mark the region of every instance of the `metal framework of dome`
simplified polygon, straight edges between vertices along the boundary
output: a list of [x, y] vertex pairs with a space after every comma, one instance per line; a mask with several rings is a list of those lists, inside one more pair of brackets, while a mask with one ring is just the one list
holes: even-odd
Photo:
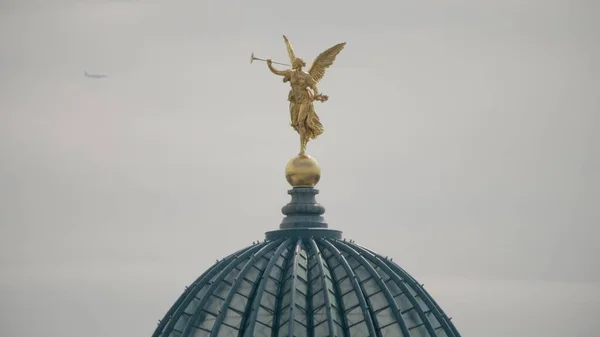
[[[285, 216], [278, 229], [266, 233], [264, 242], [256, 242], [218, 261], [187, 288], [158, 324], [152, 337], [437, 337], [461, 337], [451, 320], [418, 282], [393, 261], [351, 241], [343, 240], [341, 231], [330, 229], [324, 219], [325, 208], [316, 201], [317, 190], [313, 188], [320, 180], [321, 170], [316, 160], [305, 153], [307, 143], [324, 131], [314, 110], [313, 101], [327, 102], [328, 96], [318, 93], [316, 85], [346, 43], [339, 43], [320, 54], [314, 61], [308, 72], [303, 72], [304, 61], [296, 57], [288, 39], [283, 36], [293, 69], [279, 70], [272, 66], [272, 61], [266, 59], [269, 70], [293, 85], [289, 96], [291, 125], [300, 135], [301, 153], [289, 161], [285, 171], [287, 181], [292, 185], [290, 202], [281, 209]], [[251, 55], [251, 61], [262, 60]]]
[[278, 230], [267, 232], [265, 240], [238, 251], [217, 262], [188, 287], [159, 323], [153, 337], [361, 337], [419, 337], [423, 336], [456, 337], [460, 336], [450, 319], [421, 285], [393, 261], [351, 241], [342, 240], [340, 231], [329, 229], [323, 218], [324, 208], [314, 199], [318, 191], [312, 188], [295, 188], [289, 191], [293, 200], [281, 210], [286, 215]]

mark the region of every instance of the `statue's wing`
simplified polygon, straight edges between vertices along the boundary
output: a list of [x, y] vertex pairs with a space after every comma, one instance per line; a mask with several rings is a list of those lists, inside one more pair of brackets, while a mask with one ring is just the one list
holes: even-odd
[[296, 57], [294, 51], [290, 42], [286, 36], [284, 35], [283, 34], [284, 41], [286, 45], [287, 50], [290, 61], [290, 64], [294, 64], [293, 63]]
[[315, 81], [318, 82], [324, 77], [326, 69], [333, 64], [337, 55], [341, 52], [344, 47], [346, 43], [345, 42], [339, 43], [323, 52], [314, 60], [308, 72]]

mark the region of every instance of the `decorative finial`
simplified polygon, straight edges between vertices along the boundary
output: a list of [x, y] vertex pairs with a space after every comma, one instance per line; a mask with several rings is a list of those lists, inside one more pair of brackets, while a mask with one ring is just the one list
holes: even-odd
[[326, 71], [334, 62], [337, 56], [345, 46], [345, 42], [337, 44], [318, 55], [307, 72], [302, 69], [307, 65], [302, 58], [297, 57], [288, 38], [283, 36], [292, 69], [280, 70], [273, 67], [273, 63], [282, 64], [268, 59], [260, 59], [251, 54], [251, 62], [255, 60], [266, 61], [269, 70], [276, 75], [283, 77], [283, 83], [290, 82], [291, 89], [288, 95], [290, 117], [291, 119], [290, 125], [300, 135], [300, 151], [298, 156], [291, 159], [286, 168], [286, 178], [293, 187], [312, 187], [320, 180], [320, 168], [315, 160], [306, 153], [306, 148], [309, 141], [315, 139], [325, 131], [314, 108], [314, 101], [324, 102], [328, 101], [328, 95], [320, 94], [317, 85], [324, 76]]
[[309, 155], [304, 154], [300, 154], [293, 158], [287, 163], [285, 171], [286, 180], [293, 187], [314, 187], [319, 182], [321, 175], [321, 170], [317, 161]]

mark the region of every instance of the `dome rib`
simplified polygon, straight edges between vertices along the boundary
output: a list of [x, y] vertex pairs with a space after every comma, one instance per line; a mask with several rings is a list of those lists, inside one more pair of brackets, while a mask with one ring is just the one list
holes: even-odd
[[[220, 327], [229, 311], [229, 305], [237, 292], [249, 271], [253, 268], [256, 268], [255, 261], [263, 257], [271, 246], [266, 244], [264, 248], [263, 248], [248, 261], [235, 279], [235, 283], [231, 287], [225, 300], [220, 307], [218, 316], [214, 323], [210, 337], [216, 337], [220, 329]], [[261, 285], [264, 290], [264, 274], [269, 275], [270, 271], [277, 260], [275, 257], [279, 256], [286, 247], [289, 239], [281, 243], [275, 252], [273, 257], [269, 260], [269, 264], [265, 270], [261, 277]], [[274, 244], [278, 242], [273, 242]]]
[[[240, 335], [245, 336], [253, 336], [257, 319], [260, 304], [267, 284], [267, 280], [269, 277], [274, 266], [283, 252], [288, 246], [292, 239], [286, 239], [280, 244], [273, 255], [270, 259], [268, 264], [265, 269], [260, 278], [260, 283], [256, 292], [252, 297], [253, 298], [252, 305], [248, 322], [243, 322], [242, 321], [241, 327], [244, 327], [247, 323], [248, 325], [245, 332], [241, 332]], [[217, 329], [213, 329], [213, 333], [218, 332]], [[232, 292], [238, 289], [236, 288], [232, 288]]]
[[[335, 299], [335, 303], [337, 306], [337, 316], [339, 323], [339, 327], [343, 333], [342, 336], [350, 336], [350, 334], [347, 319], [343, 318], [346, 310], [344, 302], [342, 299], [343, 294], [340, 288], [340, 280], [336, 280], [334, 272], [335, 268], [342, 265], [342, 263], [338, 261], [338, 263], [334, 268], [329, 260], [336, 259], [335, 255], [325, 248], [326, 249], [320, 249], [321, 255], [324, 260], [326, 268], [329, 270], [329, 274]], [[344, 276], [350, 283], [348, 274]], [[328, 252], [329, 257], [325, 256]]]
[[309, 255], [307, 260], [307, 298], [306, 305], [307, 319], [306, 324], [307, 336], [314, 337], [315, 319], [315, 312], [313, 309], [314, 305], [313, 304], [315, 287], [314, 285], [315, 277], [313, 276], [315, 273], [316, 263], [314, 263], [314, 255]]
[[[313, 250], [319, 272], [319, 276], [322, 288], [322, 289], [318, 291], [323, 292], [324, 300], [324, 304], [322, 304], [326, 306], [327, 318], [329, 329], [329, 336], [337, 336], [336, 325], [334, 324], [331, 301], [330, 300], [330, 289], [325, 273], [326, 268], [320, 251], [314, 239], [315, 238], [310, 238], [309, 241], [310, 245]], [[310, 296], [312, 300], [308, 303], [312, 303], [313, 299], [314, 301], [315, 294], [309, 291]], [[309, 277], [309, 288], [312, 283], [312, 278]], [[312, 308], [311, 312], [315, 312], [319, 308]]]
[[166, 326], [171, 320], [175, 313], [176, 309], [178, 309], [189, 294], [194, 292], [195, 285], [202, 282], [202, 280], [209, 279], [213, 276], [209, 276], [218, 272], [217, 268], [217, 264], [213, 264], [213, 265], [194, 281], [191, 286], [187, 287], [184, 291], [176, 301], [170, 308], [163, 319], [159, 321], [158, 326], [152, 336], [153, 337], [157, 337], [161, 335], [164, 331]]
[[[391, 292], [383, 280], [383, 278], [364, 257], [349, 245], [338, 241], [333, 243], [333, 245], [348, 253], [362, 265], [379, 286], [381, 290], [384, 294], [396, 320], [396, 322], [386, 324], [384, 327], [380, 325], [378, 330], [384, 328], [390, 324], [398, 323], [402, 332], [406, 336], [410, 336], [409, 329], [401, 314], [401, 312]], [[376, 313], [374, 314], [376, 324], [379, 320]], [[432, 335], [433, 336], [437, 337], [434, 331]], [[378, 310], [385, 310], [385, 307]], [[371, 309], [373, 306], [370, 302]]]
[[[286, 258], [285, 262], [282, 266], [281, 275], [279, 279], [275, 307], [275, 313], [279, 313], [282, 312], [283, 307], [283, 297], [285, 293], [285, 284], [287, 281], [288, 276], [288, 272], [293, 261], [293, 259]], [[281, 322], [282, 314], [274, 314], [271, 337], [276, 337], [278, 333]], [[291, 239], [289, 239], [288, 244], [291, 243]]]
[[[234, 257], [233, 261], [226, 264], [225, 268], [220, 270], [220, 272], [215, 279], [208, 279], [207, 283], [209, 286], [200, 300], [193, 310], [193, 314], [186, 313], [187, 309], [186, 306], [188, 306], [196, 296], [189, 297], [186, 305], [181, 306], [180, 310], [185, 310], [180, 319], [186, 320], [183, 322], [184, 328], [180, 332], [182, 336], [188, 336], [193, 326], [200, 316], [216, 288], [222, 285], [224, 278], [239, 264], [235, 262], [244, 260], [265, 246], [264, 244], [253, 246], [246, 250], [241, 254]], [[277, 243], [280, 240], [267, 243], [266, 246], [271, 246]], [[183, 318], [187, 316], [187, 319]]]
[[[460, 335], [441, 308], [421, 285], [409, 274], [400, 267], [392, 262], [387, 260], [383, 261], [383, 263], [390, 268], [394, 272], [391, 274], [401, 275], [404, 280], [408, 283], [416, 294], [418, 296], [425, 302], [429, 309], [428, 309], [434, 316], [440, 325], [433, 330], [438, 330], [442, 328], [448, 337], [459, 337]], [[416, 296], [408, 297], [414, 300]], [[401, 281], [399, 284], [403, 284]]]
[[184, 314], [184, 311], [192, 300], [193, 300], [212, 279], [216, 275], [222, 272], [222, 264], [229, 264], [238, 258], [238, 255], [258, 247], [256, 246], [251, 246], [242, 249], [230, 255], [213, 265], [193, 283], [185, 291], [171, 308], [154, 333], [152, 337], [165, 336], [169, 336], [173, 330], [175, 325]]
[[[417, 311], [419, 315], [425, 323], [424, 316], [431, 326], [430, 328], [437, 332], [432, 336], [436, 336], [439, 329], [443, 329], [445, 333], [448, 337], [458, 337], [460, 335], [454, 326], [447, 317], [441, 308], [422, 286], [409, 274], [401, 267], [389, 260], [381, 258], [378, 254], [367, 248], [355, 243], [345, 243], [366, 254], [365, 255], [375, 263], [385, 269], [395, 282], [406, 292], [411, 293], [406, 284], [410, 286], [412, 291], [417, 295], [413, 296], [407, 296], [413, 306]], [[421, 298], [427, 307], [427, 311], [423, 311], [416, 298]], [[430, 318], [426, 316], [430, 313], [433, 315], [439, 325], [435, 328]], [[430, 329], [427, 330], [431, 334]]]
[[[370, 288], [374, 291], [370, 292], [365, 285], [376, 278], [376, 275], [371, 274], [367, 266], [365, 265], [358, 259], [351, 254], [346, 253], [349, 255], [350, 259], [343, 254], [342, 250], [347, 251], [346, 246], [340, 250], [340, 246], [336, 246], [336, 244], [332, 243], [340, 252], [340, 253], [348, 262], [348, 263], [352, 268], [358, 282], [357, 282], [364, 297], [366, 305], [366, 308], [372, 321], [377, 337], [381, 337], [381, 329], [386, 327], [388, 325], [380, 324], [378, 315], [376, 314], [381, 310], [385, 310], [385, 305], [381, 308], [377, 308], [372, 298], [378, 294], [381, 290], [374, 290], [371, 284]], [[363, 273], [358, 273], [361, 267], [365, 269], [367, 276]]]
[[291, 276], [292, 277], [290, 293], [289, 316], [287, 321], [288, 327], [288, 336], [294, 336], [294, 328], [296, 322], [294, 312], [295, 314], [296, 304], [295, 306], [298, 287], [298, 268], [300, 253], [300, 249], [302, 245], [302, 239], [298, 237], [294, 250], [293, 258], [292, 267], [293, 272]]
[[[370, 251], [358, 245], [348, 243], [347, 245], [357, 250], [370, 261], [383, 269], [386, 274], [398, 285], [403, 292], [408, 294], [411, 293], [405, 283], [407, 279], [399, 277], [397, 272], [394, 272], [388, 265], [388, 260], [382, 260]], [[426, 313], [416, 299], [412, 296], [407, 296], [408, 299], [412, 306], [416, 311], [422, 322], [431, 336], [437, 336], [436, 330]], [[431, 311], [432, 306], [428, 305], [428, 311]], [[404, 322], [404, 320], [401, 315], [400, 320]], [[402, 315], [402, 310], [397, 312]], [[453, 334], [448, 334], [448, 336], [453, 336]], [[393, 265], [391, 261], [389, 265]], [[415, 328], [420, 325], [411, 328]]]
[[[366, 299], [358, 280], [358, 278], [350, 266], [347, 260], [335, 246], [327, 240], [323, 239], [319, 239], [320, 243], [324, 244], [337, 259], [342, 266], [351, 282], [355, 295], [356, 295], [363, 314], [363, 319], [366, 324], [369, 334], [374, 337], [377, 336], [372, 317], [367, 305]], [[351, 313], [354, 308], [346, 308], [344, 315]], [[363, 322], [363, 320], [347, 326], [350, 328]], [[337, 282], [341, 282], [338, 278]]]

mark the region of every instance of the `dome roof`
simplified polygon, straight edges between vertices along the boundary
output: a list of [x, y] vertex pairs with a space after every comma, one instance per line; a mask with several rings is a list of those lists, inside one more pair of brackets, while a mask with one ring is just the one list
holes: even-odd
[[425, 336], [454, 337], [460, 336], [448, 317], [419, 283], [395, 263], [351, 241], [341, 240], [341, 232], [327, 229], [322, 216], [324, 208], [313, 199], [318, 190], [311, 188], [295, 188], [289, 191], [293, 201], [282, 209], [286, 217], [277, 231], [268, 232], [265, 241], [247, 247], [217, 262], [188, 287], [159, 323], [152, 337], [316, 337], [333, 336], [378, 337]]
[[452, 323], [423, 287], [395, 263], [357, 244], [327, 237], [282, 237], [252, 245], [225, 258], [214, 265], [187, 288], [160, 323], [153, 337], [200, 337], [211, 337], [332, 336], [387, 336], [391, 337], [410, 336], [459, 336]]

